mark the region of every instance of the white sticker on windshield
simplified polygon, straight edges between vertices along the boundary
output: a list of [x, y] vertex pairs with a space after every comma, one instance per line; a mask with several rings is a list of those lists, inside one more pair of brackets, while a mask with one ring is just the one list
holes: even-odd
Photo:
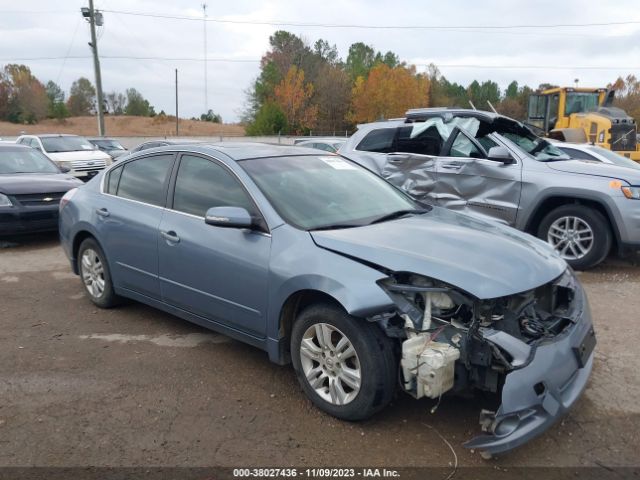
[[335, 156], [336, 157], [328, 156], [321, 156], [320, 159], [330, 166], [335, 169], [344, 170], [357, 170], [353, 165], [339, 157]]
[[93, 145], [83, 144], [81, 144], [81, 148], [85, 150], [93, 150]]

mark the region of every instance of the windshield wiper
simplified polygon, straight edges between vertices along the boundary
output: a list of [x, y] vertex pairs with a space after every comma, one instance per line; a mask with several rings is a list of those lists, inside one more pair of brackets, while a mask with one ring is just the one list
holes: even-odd
[[329, 225], [324, 225], [309, 229], [308, 231], [313, 231], [332, 230], [339, 229], [354, 228], [364, 226], [360, 224], [327, 224]]
[[370, 224], [382, 223], [383, 222], [388, 221], [402, 217], [411, 214], [418, 215], [426, 213], [431, 210], [425, 209], [405, 209], [389, 213], [374, 220], [369, 223]]

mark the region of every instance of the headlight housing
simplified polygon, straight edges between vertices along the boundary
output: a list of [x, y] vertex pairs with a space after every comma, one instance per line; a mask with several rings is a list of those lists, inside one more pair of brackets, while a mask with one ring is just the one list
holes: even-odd
[[0, 207], [8, 207], [13, 206], [13, 205], [10, 199], [5, 195], [1, 193], [0, 194]]
[[622, 185], [621, 190], [625, 197], [629, 199], [633, 199], [640, 200], [640, 187], [634, 186], [623, 186]]

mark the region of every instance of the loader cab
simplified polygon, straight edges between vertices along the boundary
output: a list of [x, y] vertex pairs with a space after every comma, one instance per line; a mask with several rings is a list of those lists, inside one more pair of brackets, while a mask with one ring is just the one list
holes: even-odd
[[529, 98], [527, 123], [540, 130], [541, 135], [548, 135], [551, 130], [571, 127], [571, 115], [595, 111], [606, 102], [606, 89], [573, 88], [565, 87], [548, 89], [538, 94], [532, 94]]

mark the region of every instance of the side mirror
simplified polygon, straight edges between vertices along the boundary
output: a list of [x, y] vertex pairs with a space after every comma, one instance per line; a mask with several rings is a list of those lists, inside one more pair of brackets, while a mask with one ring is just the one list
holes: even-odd
[[224, 207], [213, 207], [207, 210], [205, 217], [205, 223], [209, 225], [226, 228], [251, 228], [255, 225], [249, 213], [246, 209], [239, 207], [222, 206]]
[[65, 166], [59, 166], [59, 170], [63, 173], [68, 173], [72, 170], [69, 167]]
[[489, 149], [488, 154], [488, 159], [494, 161], [500, 162], [506, 165], [513, 164], [515, 161], [511, 153], [506, 147], [502, 146], [496, 146]]

